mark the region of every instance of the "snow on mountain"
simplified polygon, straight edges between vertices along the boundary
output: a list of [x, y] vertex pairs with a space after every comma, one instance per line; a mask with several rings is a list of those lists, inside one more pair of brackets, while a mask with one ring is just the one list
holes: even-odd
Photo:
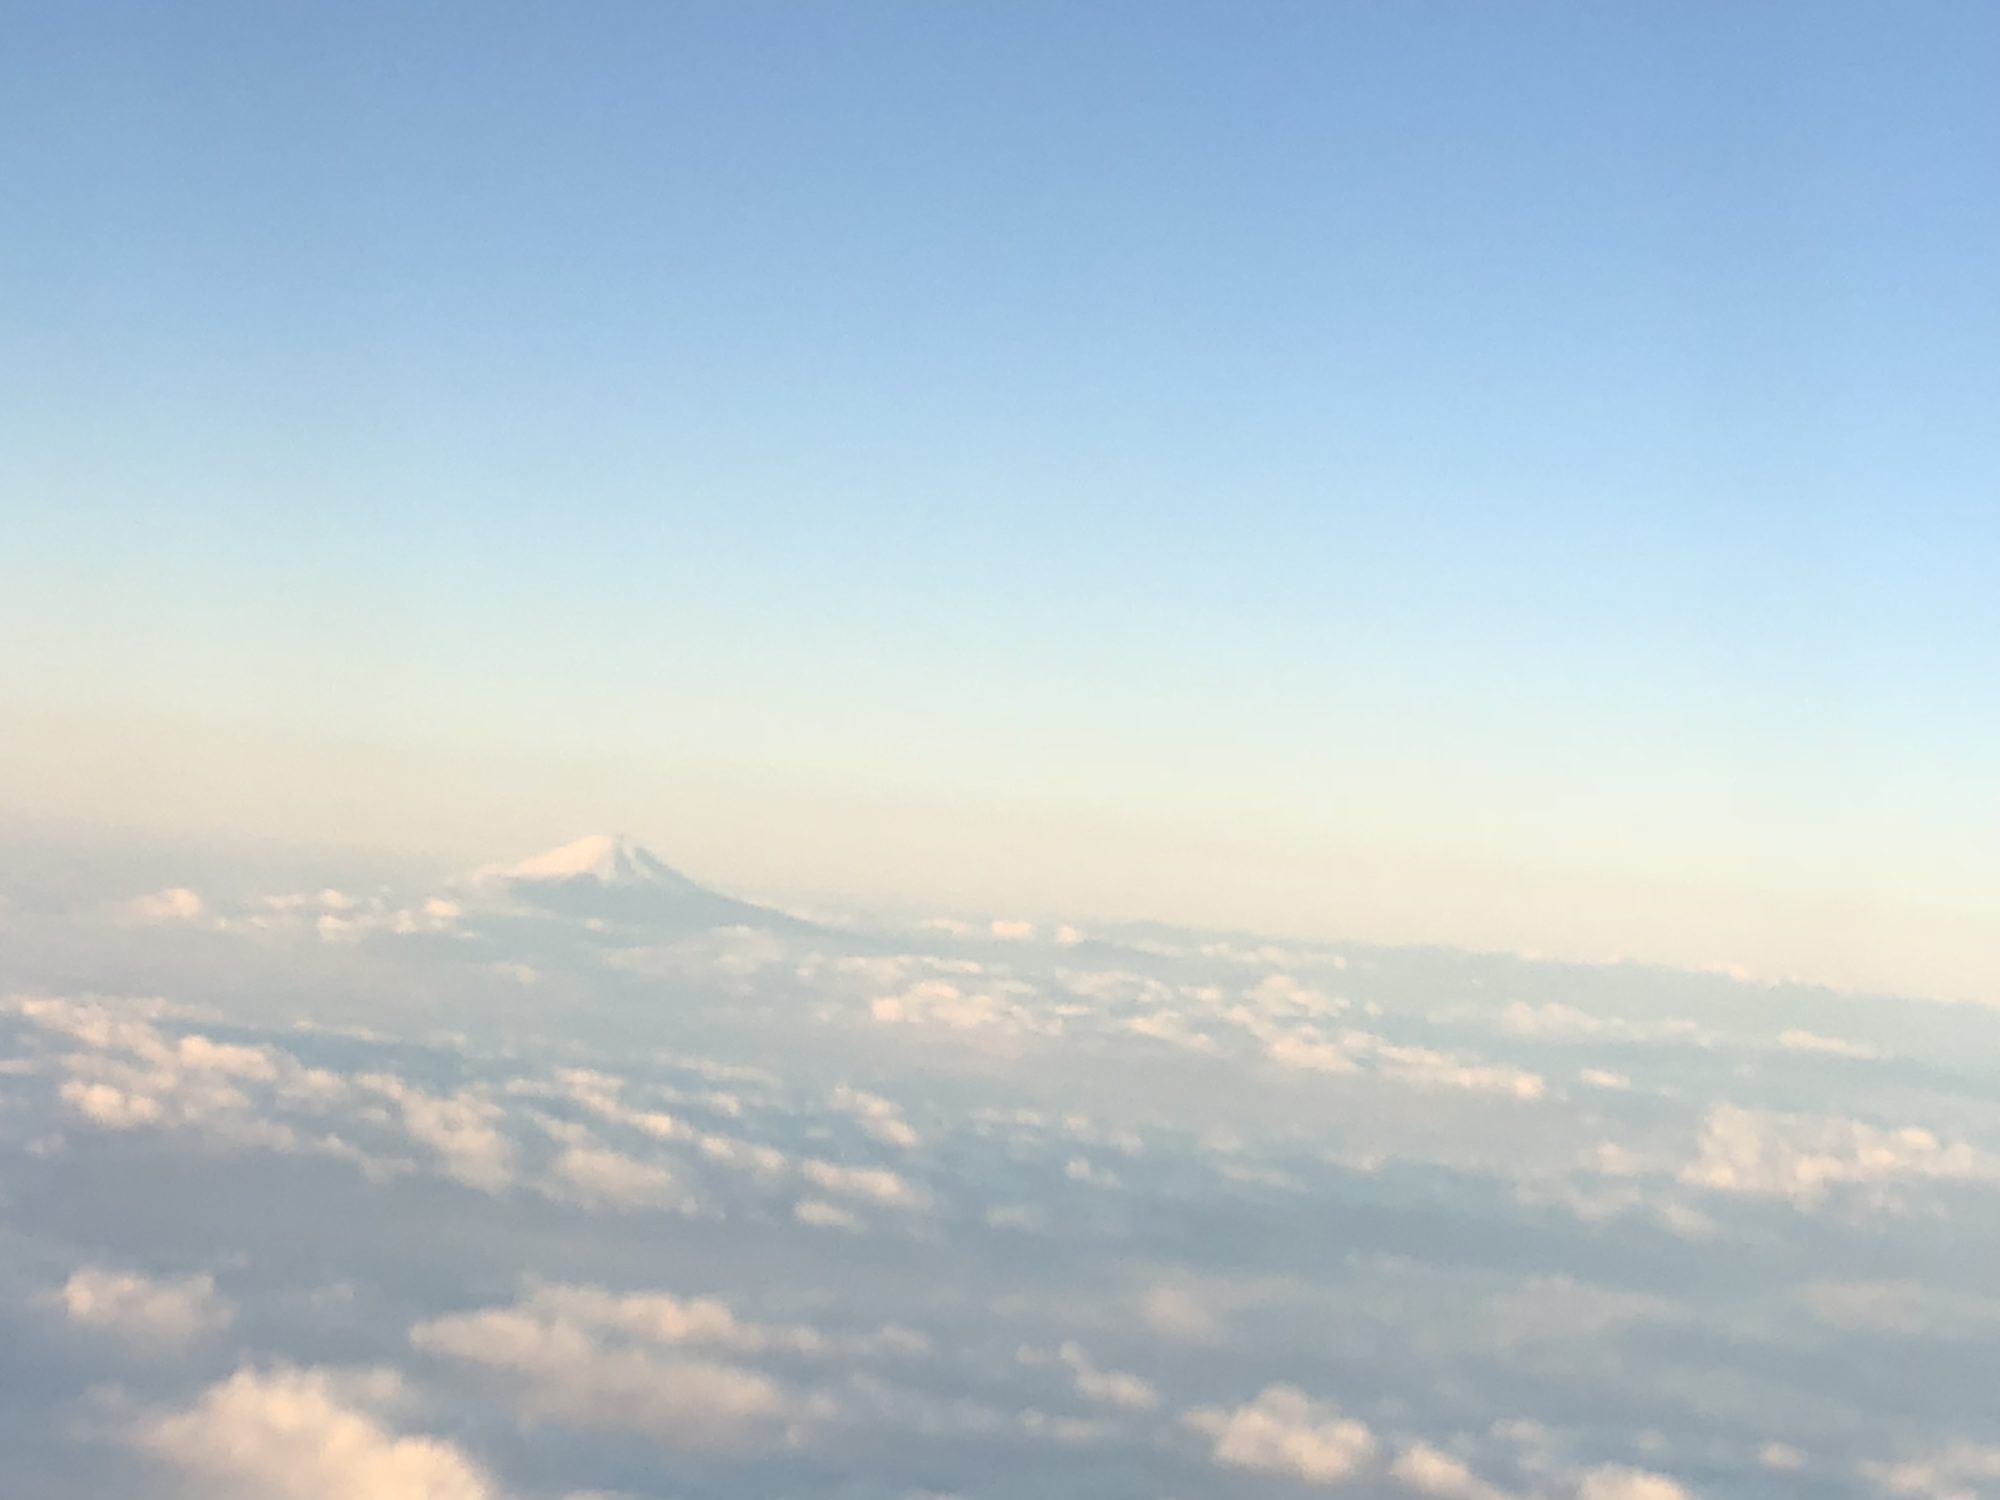
[[767, 929], [799, 929], [799, 920], [712, 890], [679, 873], [637, 842], [618, 834], [593, 834], [534, 855], [513, 864], [489, 867], [479, 872], [479, 884], [504, 889], [508, 899], [551, 914], [608, 921], [652, 929], [689, 931], [724, 926], [746, 926]]
[[620, 834], [593, 834], [536, 854], [514, 864], [485, 872], [491, 877], [512, 881], [548, 881], [593, 880], [606, 887], [659, 887], [692, 891], [699, 887], [638, 843]]

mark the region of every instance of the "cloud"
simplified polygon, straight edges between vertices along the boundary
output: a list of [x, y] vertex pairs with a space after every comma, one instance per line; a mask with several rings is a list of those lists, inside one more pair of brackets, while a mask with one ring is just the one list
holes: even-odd
[[1650, 1043], [1682, 1043], [1703, 1047], [1713, 1046], [1717, 1039], [1713, 1032], [1692, 1019], [1671, 1017], [1643, 1022], [1598, 1015], [1556, 1002], [1533, 1005], [1518, 1001], [1510, 1004], [1499, 1014], [1502, 1029], [1519, 1036], [1556, 1041], [1588, 1039]]
[[1787, 1199], [1803, 1209], [1818, 1205], [1837, 1186], [1860, 1186], [1883, 1190], [1901, 1180], [1988, 1181], [2000, 1179], [2000, 1159], [1964, 1143], [1944, 1143], [1930, 1131], [1916, 1126], [1886, 1129], [1843, 1118], [1791, 1115], [1719, 1103], [1705, 1115], [1696, 1158], [1679, 1174], [1685, 1183], [1720, 1192]]
[[140, 1273], [85, 1266], [72, 1274], [52, 1299], [73, 1323], [118, 1334], [141, 1344], [165, 1346], [183, 1343], [226, 1326], [235, 1315], [231, 1303], [217, 1294], [213, 1279], [205, 1274], [176, 1280], [154, 1280]]
[[1992, 1487], [2000, 1483], [2000, 1447], [1961, 1442], [1924, 1457], [1893, 1463], [1867, 1463], [1863, 1470], [1893, 1495], [1915, 1497], [1919, 1500], [1971, 1500], [1992, 1493]]
[[921, 1206], [924, 1197], [897, 1173], [884, 1168], [863, 1168], [849, 1167], [822, 1160], [808, 1160], [800, 1164], [800, 1173], [821, 1189], [839, 1196], [848, 1196], [891, 1207], [911, 1209]]
[[492, 1102], [467, 1091], [443, 1098], [412, 1086], [393, 1074], [366, 1074], [356, 1080], [357, 1086], [397, 1103], [405, 1130], [412, 1139], [432, 1150], [446, 1174], [471, 1187], [497, 1194], [511, 1185], [515, 1172], [515, 1146], [495, 1125], [502, 1112]]
[[921, 1143], [918, 1134], [903, 1118], [899, 1107], [888, 1099], [840, 1084], [831, 1094], [832, 1107], [854, 1115], [864, 1132], [883, 1143], [903, 1149], [913, 1149]]
[[1404, 1450], [1390, 1469], [1390, 1476], [1407, 1489], [1444, 1500], [1507, 1500], [1506, 1493], [1477, 1476], [1463, 1461], [1428, 1444], [1416, 1443]]
[[1418, 1087], [1441, 1088], [1497, 1093], [1526, 1101], [1542, 1098], [1546, 1082], [1537, 1074], [1509, 1065], [1471, 1061], [1427, 1048], [1392, 1043], [1366, 1031], [1347, 1031], [1330, 1041], [1309, 1028], [1271, 1036], [1269, 1022], [1257, 1022], [1250, 1029], [1267, 1035], [1266, 1056], [1286, 1068], [1335, 1074], [1354, 1074], [1366, 1067], [1385, 1077]]
[[794, 1205], [793, 1216], [798, 1223], [811, 1227], [840, 1229], [850, 1231], [858, 1230], [863, 1227], [862, 1222], [855, 1214], [836, 1205], [817, 1199], [803, 1199]]
[[162, 1120], [164, 1112], [159, 1101], [148, 1095], [103, 1083], [88, 1083], [79, 1079], [71, 1079], [61, 1085], [57, 1096], [75, 1112], [95, 1125], [108, 1130], [124, 1130], [156, 1125]]
[[79, 1045], [60, 1059], [67, 1076], [56, 1096], [71, 1113], [101, 1130], [197, 1128], [217, 1142], [289, 1152], [301, 1145], [290, 1125], [267, 1118], [242, 1085], [269, 1085], [289, 1102], [305, 1105], [323, 1101], [343, 1086], [331, 1075], [305, 1068], [283, 1048], [219, 1042], [195, 1032], [170, 1039], [156, 1024], [170, 1009], [152, 1001], [110, 1004], [37, 997], [10, 1001], [0, 1008]]
[[1692, 1500], [1690, 1493], [1676, 1481], [1661, 1474], [1620, 1465], [1607, 1465], [1590, 1469], [1581, 1475], [1577, 1492], [1578, 1500]]
[[601, 1146], [573, 1145], [562, 1151], [549, 1171], [558, 1194], [588, 1206], [607, 1206], [624, 1209], [673, 1206], [681, 1200], [673, 1175], [665, 1169]]
[[796, 1411], [796, 1405], [775, 1381], [749, 1368], [679, 1352], [682, 1345], [747, 1352], [781, 1345], [789, 1335], [739, 1323], [725, 1305], [704, 1298], [689, 1302], [659, 1294], [621, 1298], [595, 1288], [544, 1287], [519, 1305], [442, 1318], [412, 1328], [411, 1341], [422, 1350], [504, 1374], [512, 1381], [523, 1420], [551, 1420], [582, 1430], [635, 1432], [671, 1449], [727, 1451], [747, 1445]]
[[1298, 1478], [1324, 1486], [1358, 1477], [1373, 1464], [1378, 1446], [1372, 1432], [1363, 1422], [1343, 1416], [1336, 1406], [1311, 1399], [1295, 1387], [1275, 1385], [1266, 1388], [1253, 1402], [1230, 1409], [1208, 1407], [1188, 1412], [1183, 1421], [1212, 1440], [1212, 1458], [1220, 1465]]
[[162, 890], [139, 898], [132, 903], [133, 913], [143, 921], [154, 923], [189, 921], [199, 918], [205, 911], [205, 903], [197, 893], [187, 888], [177, 887]]
[[[433, 1437], [397, 1435], [326, 1373], [282, 1366], [265, 1372], [250, 1367], [207, 1389], [190, 1409], [147, 1420], [134, 1435], [142, 1446], [186, 1472], [206, 1500], [497, 1500], [497, 1491], [473, 1461], [455, 1445]], [[393, 1399], [399, 1387], [394, 1376], [376, 1373], [360, 1386], [376, 1402]]]
[[1157, 1334], [1172, 1341], [1190, 1344], [1209, 1344], [1220, 1340], [1224, 1331], [1219, 1317], [1197, 1295], [1186, 1287], [1163, 1283], [1151, 1287], [1143, 1296], [1140, 1307], [1141, 1315], [1147, 1325]]
[[1803, 1029], [1788, 1029], [1779, 1034], [1778, 1043], [1784, 1049], [1858, 1060], [1877, 1059], [1882, 1055], [1874, 1048], [1848, 1040], [1820, 1035]]
[[1046, 1364], [1052, 1360], [1068, 1370], [1078, 1395], [1094, 1403], [1134, 1412], [1149, 1411], [1159, 1404], [1158, 1392], [1150, 1383], [1133, 1374], [1100, 1369], [1079, 1343], [1067, 1340], [1057, 1348], [1052, 1356], [1045, 1351], [1023, 1348], [1018, 1356], [1022, 1363], [1032, 1365]]

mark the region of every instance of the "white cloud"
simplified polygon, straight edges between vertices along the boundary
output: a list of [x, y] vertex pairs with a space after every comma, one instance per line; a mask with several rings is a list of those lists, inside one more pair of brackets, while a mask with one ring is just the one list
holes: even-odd
[[1233, 1019], [1264, 1040], [1266, 1056], [1283, 1067], [1334, 1074], [1353, 1074], [1369, 1069], [1384, 1077], [1418, 1087], [1455, 1089], [1496, 1093], [1524, 1100], [1540, 1099], [1545, 1091], [1545, 1081], [1535, 1073], [1510, 1065], [1473, 1061], [1427, 1048], [1393, 1043], [1381, 1036], [1362, 1030], [1348, 1030], [1331, 1040], [1311, 1026], [1278, 1032], [1278, 1023], [1245, 1008], [1231, 1013]]
[[1212, 1439], [1212, 1456], [1218, 1464], [1266, 1473], [1288, 1475], [1318, 1484], [1336, 1484], [1356, 1477], [1372, 1466], [1378, 1445], [1366, 1424], [1342, 1415], [1336, 1406], [1311, 1399], [1295, 1387], [1275, 1385], [1264, 1390], [1253, 1402], [1233, 1408], [1201, 1408], [1186, 1414], [1185, 1423]]
[[212, 1277], [202, 1275], [173, 1280], [155, 1280], [136, 1272], [86, 1266], [73, 1273], [53, 1298], [72, 1322], [88, 1327], [110, 1331], [145, 1345], [175, 1345], [226, 1326], [233, 1318], [233, 1307], [217, 1293]]
[[1224, 1329], [1216, 1313], [1188, 1288], [1162, 1282], [1150, 1288], [1141, 1300], [1141, 1317], [1155, 1333], [1173, 1341], [1191, 1344], [1206, 1344], [1220, 1341]]
[[467, 1091], [444, 1097], [432, 1095], [391, 1074], [368, 1074], [355, 1080], [358, 1086], [398, 1104], [404, 1127], [412, 1139], [432, 1150], [446, 1174], [471, 1187], [494, 1193], [504, 1191], [515, 1178], [515, 1146], [495, 1126], [502, 1113], [492, 1102]]
[[1783, 1114], [1725, 1104], [1713, 1106], [1705, 1117], [1696, 1158], [1680, 1172], [1683, 1182], [1721, 1192], [1788, 1199], [1802, 1208], [1816, 1206], [1835, 1186], [1856, 1185], [1883, 1190], [1900, 1180], [1992, 1181], [2000, 1177], [2000, 1159], [1963, 1143], [1946, 1143], [1922, 1127], [1886, 1129], [1847, 1119]]
[[849, 1167], [821, 1160], [808, 1160], [800, 1164], [800, 1173], [821, 1189], [839, 1196], [853, 1197], [887, 1206], [908, 1209], [920, 1206], [923, 1201], [922, 1195], [897, 1173], [884, 1168], [863, 1168]]
[[793, 1215], [797, 1222], [810, 1227], [831, 1228], [853, 1231], [862, 1228], [862, 1221], [853, 1213], [836, 1205], [817, 1199], [804, 1199], [795, 1203]]
[[264, 1117], [240, 1084], [282, 1084], [288, 1095], [317, 1075], [280, 1048], [222, 1043], [192, 1032], [170, 1041], [155, 1023], [171, 1010], [155, 1001], [117, 1004], [28, 997], [0, 1007], [80, 1046], [60, 1059], [68, 1076], [58, 1090], [58, 1099], [72, 1113], [102, 1130], [197, 1128], [218, 1142], [286, 1151], [298, 1149], [299, 1141], [290, 1126]]
[[1346, 1049], [1333, 1043], [1294, 1035], [1286, 1035], [1274, 1039], [1267, 1045], [1267, 1054], [1274, 1061], [1287, 1068], [1336, 1074], [1352, 1074], [1360, 1072], [1360, 1065]]
[[1581, 1476], [1577, 1492], [1578, 1500], [1692, 1500], [1690, 1493], [1677, 1482], [1661, 1474], [1619, 1465], [1606, 1465], [1588, 1470]]
[[61, 1085], [58, 1094], [63, 1103], [92, 1123], [104, 1129], [120, 1130], [157, 1125], [164, 1115], [161, 1104], [152, 1096], [103, 1083], [89, 1083], [79, 1079], [69, 1079]]
[[560, 1153], [550, 1170], [558, 1194], [588, 1206], [608, 1206], [617, 1208], [666, 1207], [678, 1203], [681, 1197], [672, 1174], [665, 1169], [601, 1146], [572, 1145]]
[[1765, 1444], [1759, 1452], [1758, 1462], [1766, 1469], [1778, 1472], [1796, 1472], [1806, 1467], [1807, 1459], [1805, 1454], [1791, 1445], [1776, 1441]]
[[1506, 1493], [1478, 1476], [1461, 1460], [1428, 1444], [1416, 1443], [1405, 1449], [1390, 1469], [1391, 1477], [1407, 1489], [1444, 1500], [1506, 1500]]
[[773, 1347], [816, 1348], [818, 1336], [809, 1330], [774, 1330], [739, 1323], [725, 1305], [709, 1299], [683, 1300], [657, 1293], [623, 1298], [593, 1288], [543, 1288], [518, 1306], [447, 1317], [414, 1327], [411, 1340], [421, 1349], [506, 1374], [515, 1382], [520, 1413], [527, 1420], [553, 1420], [578, 1429], [637, 1432], [671, 1449], [727, 1450], [743, 1446], [794, 1412], [796, 1405], [772, 1379], [742, 1366], [680, 1353], [680, 1346], [701, 1346], [743, 1352]]
[[205, 912], [205, 903], [197, 893], [187, 888], [177, 887], [162, 890], [139, 898], [132, 904], [134, 913], [143, 921], [154, 923], [189, 921], [199, 918]]
[[[1053, 1358], [1068, 1370], [1077, 1393], [1088, 1401], [1133, 1412], [1151, 1410], [1159, 1404], [1159, 1395], [1150, 1383], [1133, 1374], [1100, 1369], [1079, 1343], [1066, 1340], [1055, 1352]], [[1023, 1364], [1046, 1364], [1050, 1357], [1046, 1352], [1024, 1349], [1019, 1353]]]
[[[430, 1437], [397, 1435], [326, 1373], [281, 1367], [266, 1372], [247, 1368], [206, 1390], [192, 1408], [146, 1421], [136, 1432], [137, 1441], [199, 1482], [204, 1500], [494, 1500], [497, 1492], [473, 1461], [452, 1443]], [[394, 1398], [395, 1377], [381, 1374], [364, 1383], [364, 1393], [378, 1401]]]
[[1927, 1456], [1894, 1463], [1868, 1463], [1863, 1470], [1892, 1494], [1924, 1500], [1983, 1500], [2000, 1481], [2000, 1446], [1987, 1446], [1960, 1442]]
[[1853, 1041], [1821, 1035], [1802, 1029], [1787, 1029], [1778, 1036], [1779, 1045], [1786, 1050], [1807, 1052], [1858, 1060], [1876, 1059], [1882, 1056], [1876, 1049]]
[[902, 1116], [900, 1109], [894, 1102], [874, 1094], [841, 1085], [834, 1090], [831, 1099], [832, 1107], [854, 1115], [865, 1132], [883, 1143], [903, 1149], [910, 1149], [920, 1145], [920, 1137]]
[[591, 1285], [551, 1284], [535, 1288], [522, 1305], [541, 1315], [568, 1320], [588, 1327], [620, 1330], [662, 1344], [689, 1344], [752, 1353], [777, 1349], [814, 1354], [826, 1348], [828, 1341], [814, 1329], [803, 1325], [766, 1325], [740, 1320], [725, 1302], [711, 1297], [684, 1298], [660, 1291], [616, 1294]]
[[1574, 1007], [1554, 1002], [1537, 1005], [1514, 1001], [1499, 1016], [1502, 1028], [1516, 1035], [1552, 1040], [1575, 1040], [1594, 1037], [1623, 1042], [1682, 1043], [1704, 1047], [1713, 1046], [1717, 1039], [1714, 1033], [1691, 1019], [1679, 1018], [1640, 1021], [1598, 1016]]

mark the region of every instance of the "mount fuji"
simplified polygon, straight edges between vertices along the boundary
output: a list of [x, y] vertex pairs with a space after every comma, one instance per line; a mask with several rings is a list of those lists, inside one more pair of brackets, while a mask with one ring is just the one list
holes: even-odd
[[683, 930], [741, 925], [774, 930], [798, 930], [808, 926], [797, 918], [713, 891], [672, 868], [646, 848], [623, 835], [595, 833], [508, 865], [490, 867], [478, 873], [478, 884], [499, 889], [518, 902], [556, 915]]

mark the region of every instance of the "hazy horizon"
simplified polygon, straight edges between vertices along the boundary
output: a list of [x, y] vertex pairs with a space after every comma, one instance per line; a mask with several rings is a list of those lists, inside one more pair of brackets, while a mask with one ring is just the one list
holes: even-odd
[[2000, 192], [1983, 7], [1690, 6], [1619, 15], [1540, 5], [1433, 17], [1392, 7], [1012, 6], [999, 10], [607, 8], [589, 25], [543, 9], [149, 7], [16, 7], [1, 116], [23, 218], [0, 251], [13, 439], [0, 457], [0, 628], [25, 645], [0, 662], [0, 816], [464, 858], [627, 826], [739, 885], [966, 901], [1708, 965], [1969, 999], [2000, 994], [1995, 611], [1992, 409]]

